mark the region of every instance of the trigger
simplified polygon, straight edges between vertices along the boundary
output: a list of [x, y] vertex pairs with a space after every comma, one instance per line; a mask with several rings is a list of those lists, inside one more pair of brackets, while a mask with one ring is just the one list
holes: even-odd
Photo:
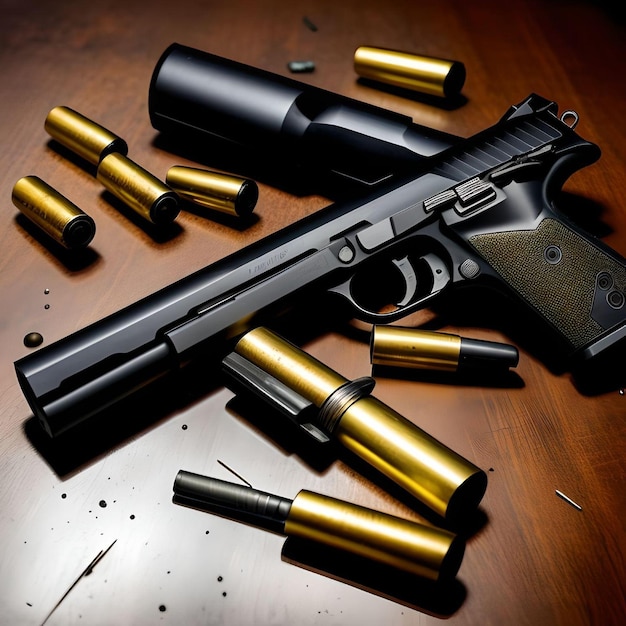
[[444, 262], [435, 254], [428, 254], [420, 258], [427, 263], [431, 272], [433, 281], [432, 289], [432, 293], [437, 293], [443, 289], [450, 281], [450, 275]]
[[418, 285], [417, 275], [407, 256], [403, 258], [399, 260], [393, 259], [394, 265], [398, 268], [404, 279], [405, 283], [405, 293], [403, 299], [395, 304], [399, 307], [408, 305], [417, 293]]
[[[395, 305], [401, 307], [407, 306], [413, 301], [417, 294], [418, 288], [418, 279], [416, 270], [406, 256], [402, 259], [398, 260], [393, 260], [394, 265], [400, 270], [405, 282], [405, 293], [403, 299]], [[432, 287], [429, 295], [437, 293], [443, 289], [450, 281], [450, 275], [444, 263], [439, 257], [434, 254], [427, 254], [420, 258], [421, 261], [427, 264], [431, 274], [432, 280]]]

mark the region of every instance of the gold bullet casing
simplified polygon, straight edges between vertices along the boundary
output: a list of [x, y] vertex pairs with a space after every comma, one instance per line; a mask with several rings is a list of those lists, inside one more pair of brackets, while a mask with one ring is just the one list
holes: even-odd
[[129, 150], [125, 141], [105, 128], [66, 106], [57, 106], [48, 113], [44, 125], [46, 130], [56, 141], [96, 166], [101, 159], [114, 152], [126, 155]]
[[361, 46], [354, 52], [354, 70], [361, 77], [430, 95], [447, 98], [456, 95], [460, 92], [465, 80], [466, 74], [465, 67], [461, 62], [414, 54], [387, 49], [365, 46]]
[[[443, 517], [456, 518], [461, 512], [470, 512], [477, 507], [486, 489], [487, 479], [485, 472], [443, 444], [383, 403], [368, 395], [353, 402], [339, 415], [335, 415], [332, 421], [317, 424], [331, 434], [344, 446], [384, 474]], [[348, 382], [344, 377], [266, 328], [256, 328], [242, 337], [235, 346], [236, 352], [320, 408], [337, 389]]]
[[12, 200], [15, 206], [28, 218], [57, 242], [66, 248], [70, 249], [87, 247], [95, 235], [95, 224], [92, 218], [41, 179], [35, 176], [27, 176], [18, 180], [12, 189]]
[[197, 205], [224, 213], [242, 217], [250, 214], [255, 207], [258, 197], [258, 187], [254, 181], [216, 172], [181, 166], [173, 166], [168, 171], [166, 178], [166, 183], [183, 198]]
[[375, 325], [371, 334], [370, 350], [371, 364], [378, 365], [453, 372], [458, 369], [461, 347], [461, 337], [449, 334], [418, 329], [384, 325]]
[[264, 371], [270, 373], [294, 391], [311, 402], [319, 408], [336, 388], [348, 381], [345, 378], [310, 355], [296, 347], [268, 329], [263, 327], [259, 327], [247, 332], [237, 343], [234, 351], [256, 365]]
[[353, 403], [343, 415], [335, 433], [339, 442], [391, 479], [443, 517], [458, 518], [460, 513], [471, 512], [477, 507], [485, 492], [487, 480], [483, 471], [371, 395]]
[[96, 176], [106, 189], [123, 202], [139, 215], [153, 223], [159, 225], [172, 222], [179, 213], [178, 197], [174, 191], [143, 168], [124, 155], [117, 153], [111, 153], [102, 159], [98, 167]]
[[88, 161], [97, 166], [96, 178], [114, 195], [142, 217], [155, 224], [165, 224], [173, 221], [179, 212], [177, 195], [162, 182], [127, 157], [128, 148], [125, 141], [108, 130], [77, 112], [65, 106], [58, 106], [50, 111], [45, 122], [45, 128], [50, 135], [60, 143]]
[[445, 530], [420, 524], [316, 493], [302, 490], [293, 501], [285, 525], [285, 534], [312, 540], [362, 556], [408, 572], [434, 580], [454, 577], [459, 569], [464, 552], [464, 543], [452, 533]]

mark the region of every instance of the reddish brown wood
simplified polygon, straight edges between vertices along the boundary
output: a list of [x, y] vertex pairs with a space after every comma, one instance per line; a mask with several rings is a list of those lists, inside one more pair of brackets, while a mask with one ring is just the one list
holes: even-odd
[[[440, 589], [416, 579], [345, 569], [343, 559], [325, 571], [316, 555], [303, 554], [279, 536], [172, 504], [172, 483], [179, 468], [236, 480], [222, 465], [228, 465], [258, 488], [292, 498], [303, 487], [420, 521], [422, 513], [390, 486], [345, 460], [317, 464], [261, 415], [243, 415], [229, 391], [198, 381], [171, 391], [171, 405], [141, 407], [142, 428], [133, 433], [111, 423], [116, 439], [95, 450], [53, 446], [37, 433], [13, 372], [13, 362], [29, 352], [22, 340], [29, 331], [41, 332], [46, 345], [321, 207], [329, 202], [321, 196], [297, 197], [261, 181], [256, 223], [243, 230], [185, 212], [171, 237], [158, 237], [116, 210], [88, 169], [52, 147], [42, 125], [50, 108], [63, 104], [74, 108], [126, 139], [130, 157], [163, 179], [171, 164], [195, 164], [159, 147], [147, 113], [148, 81], [158, 57], [173, 40], [286, 75], [290, 59], [314, 59], [317, 71], [299, 79], [407, 115], [420, 123], [466, 137], [493, 124], [512, 105], [534, 91], [580, 113], [579, 133], [602, 147], [602, 160], [566, 182], [567, 200], [583, 208], [611, 246], [626, 255], [626, 126], [624, 122], [626, 41], [622, 18], [604, 2], [474, 1], [415, 2], [235, 0], [208, 2], [66, 1], [51, 3], [0, 2], [1, 151], [0, 186], [5, 227], [0, 232], [0, 342], [0, 533], [0, 615], [6, 624], [40, 624], [97, 553], [115, 543], [89, 576], [83, 578], [50, 617], [49, 624], [141, 624], [161, 621], [182, 624], [436, 624], [443, 618], [456, 625], [616, 625], [625, 621], [626, 398], [620, 390], [585, 396], [566, 374], [554, 373], [523, 345], [514, 385], [456, 384], [440, 379], [378, 377], [375, 395], [488, 472], [490, 483], [456, 583]], [[373, 45], [462, 60], [468, 71], [464, 106], [449, 110], [359, 84], [352, 68], [352, 54], [358, 45]], [[89, 254], [78, 260], [57, 252], [19, 216], [10, 199], [14, 182], [28, 174], [38, 175], [94, 217], [98, 230]], [[370, 374], [368, 346], [352, 328], [337, 328], [303, 347], [348, 378]], [[445, 318], [428, 310], [411, 320], [477, 338], [510, 341], [508, 337], [460, 314]], [[557, 488], [582, 506], [580, 512], [556, 495]], [[319, 28], [315, 33], [302, 22], [305, 15]]]

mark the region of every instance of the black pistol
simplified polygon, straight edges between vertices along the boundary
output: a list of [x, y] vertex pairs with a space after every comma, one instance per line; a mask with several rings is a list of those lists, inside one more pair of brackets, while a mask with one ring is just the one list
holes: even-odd
[[[394, 321], [461, 287], [491, 289], [513, 301], [517, 308], [546, 331], [552, 349], [563, 354], [573, 367], [583, 363], [593, 369], [605, 360], [623, 354], [626, 331], [626, 261], [613, 250], [564, 218], [552, 200], [570, 174], [598, 160], [601, 150], [575, 133], [574, 112], [559, 113], [556, 103], [534, 94], [509, 109], [495, 125], [465, 140], [413, 125], [408, 119], [203, 53], [175, 45], [160, 59], [151, 83], [150, 112], [154, 126], [166, 134], [184, 127], [200, 141], [214, 132], [232, 132], [234, 142], [252, 142], [274, 136], [297, 155], [329, 155], [326, 166], [350, 179], [358, 178], [368, 190], [352, 200], [337, 202], [245, 248], [80, 331], [15, 362], [19, 382], [34, 414], [53, 437], [160, 377], [198, 359], [220, 359], [226, 352], [225, 342], [241, 331], [236, 323], [276, 303], [298, 298], [314, 302], [318, 293], [327, 292], [349, 304], [355, 317], [377, 324]], [[351, 167], [359, 164], [348, 155], [371, 153], [375, 171], [359, 177]], [[186, 87], [178, 94], [176, 78], [183, 76]], [[227, 104], [221, 113], [212, 109], [222, 98]], [[232, 98], [241, 102], [241, 111], [231, 108]]]

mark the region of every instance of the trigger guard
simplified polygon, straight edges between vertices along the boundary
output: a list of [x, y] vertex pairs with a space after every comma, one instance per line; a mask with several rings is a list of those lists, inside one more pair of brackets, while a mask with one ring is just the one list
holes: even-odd
[[418, 288], [417, 273], [407, 257], [400, 260], [393, 260], [393, 262], [405, 278], [406, 290], [402, 301], [396, 304], [397, 310], [386, 313], [376, 313], [362, 307], [353, 297], [351, 291], [351, 283], [352, 277], [344, 282], [329, 289], [329, 291], [342, 296], [348, 300], [363, 320], [374, 322], [391, 322], [403, 317], [413, 310], [425, 305], [436, 296], [449, 284], [451, 279], [450, 274], [444, 262], [437, 255], [430, 253], [419, 258], [428, 265], [432, 275], [432, 287], [429, 293], [417, 300], [413, 301]]

